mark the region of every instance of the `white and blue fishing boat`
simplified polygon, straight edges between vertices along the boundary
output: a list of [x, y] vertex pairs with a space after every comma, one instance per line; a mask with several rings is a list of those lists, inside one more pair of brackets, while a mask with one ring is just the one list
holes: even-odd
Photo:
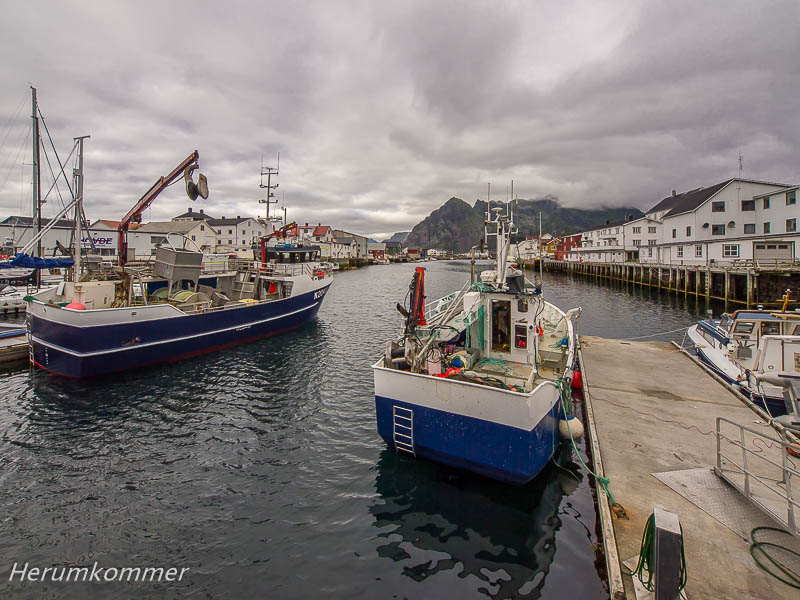
[[738, 310], [731, 314], [724, 313], [719, 319], [702, 320], [688, 329], [687, 335], [698, 358], [714, 372], [749, 399], [773, 416], [783, 415], [788, 411], [782, 385], [769, 384], [759, 375], [782, 372], [800, 374], [800, 312], [786, 311], [786, 302], [781, 310]]
[[497, 236], [496, 268], [472, 276], [461, 289], [437, 301], [426, 311], [424, 307], [424, 268], [417, 268], [411, 285], [410, 306], [397, 306], [406, 319], [404, 335], [386, 343], [384, 355], [373, 365], [378, 433], [395, 450], [513, 484], [524, 484], [536, 476], [551, 459], [559, 443], [559, 421], [565, 416], [560, 398], [568, 388], [577, 349], [574, 322], [580, 314], [579, 307], [566, 313], [543, 299], [540, 286], [532, 284], [507, 258], [514, 226], [511, 204], [487, 211], [485, 234]]
[[[206, 353], [294, 329], [315, 318], [332, 281], [331, 269], [320, 262], [319, 246], [280, 243], [289, 225], [261, 239], [252, 260], [232, 259], [222, 272], [202, 274], [203, 252], [186, 247], [191, 243], [184, 237], [179, 246], [170, 233], [157, 249], [152, 270], [127, 267], [125, 234], [129, 223], [135, 222], [159, 193], [183, 173], [190, 197], [207, 196], [204, 177], [198, 185], [190, 179], [199, 157], [196, 150], [167, 176], [159, 179], [120, 223], [120, 265], [112, 267], [86, 263], [83, 273], [79, 241], [74, 250], [73, 279], [27, 298], [31, 363], [50, 372], [73, 377], [97, 376]], [[76, 224], [79, 220], [82, 192], [82, 166], [76, 171]], [[78, 161], [82, 165], [82, 143]]]

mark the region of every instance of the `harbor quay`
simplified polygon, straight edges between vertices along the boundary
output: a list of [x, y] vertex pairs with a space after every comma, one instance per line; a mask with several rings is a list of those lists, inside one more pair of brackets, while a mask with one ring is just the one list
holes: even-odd
[[[580, 354], [586, 423], [596, 473], [609, 479], [610, 498], [597, 485], [597, 500], [608, 572], [609, 590], [613, 599], [640, 598], [635, 589], [641, 585], [629, 574], [635, 570], [646, 523], [656, 508], [677, 514], [683, 535], [687, 598], [797, 598], [797, 591], [769, 575], [751, 556], [751, 531], [757, 527], [780, 527], [764, 508], [749, 500], [718, 474], [728, 472], [728, 457], [746, 454], [743, 464], [766, 480], [769, 476], [755, 464], [754, 457], [768, 457], [780, 464], [782, 449], [774, 440], [774, 429], [742, 399], [673, 344], [662, 342], [640, 342], [580, 336]], [[777, 542], [795, 553], [800, 549], [798, 537], [784, 534]], [[798, 555], [785, 554], [796, 574]], [[770, 507], [766, 499], [764, 505], [786, 515], [787, 504]], [[765, 499], [766, 491], [753, 492], [753, 498]], [[737, 433], [725, 432], [725, 427], [738, 427]], [[725, 447], [734, 447], [734, 452], [725, 455]], [[754, 475], [749, 485], [755, 485]]]
[[541, 267], [546, 271], [564, 272], [596, 280], [610, 280], [659, 289], [676, 295], [693, 296], [699, 299], [720, 301], [750, 309], [760, 305], [769, 306], [782, 304], [778, 300], [789, 290], [800, 290], [800, 265], [794, 264], [757, 265], [753, 264], [709, 265], [683, 265], [669, 264], [580, 262], [544, 259]]

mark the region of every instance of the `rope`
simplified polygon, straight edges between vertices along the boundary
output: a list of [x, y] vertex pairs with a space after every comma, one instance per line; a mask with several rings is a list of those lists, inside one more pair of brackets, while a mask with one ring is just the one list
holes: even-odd
[[[760, 568], [773, 577], [795, 589], [800, 589], [800, 577], [797, 573], [790, 570], [767, 553], [764, 547], [773, 547], [789, 553], [800, 558], [800, 553], [775, 543], [756, 540], [756, 532], [761, 531], [773, 531], [785, 534], [790, 535], [787, 531], [772, 527], [757, 527], [750, 531], [752, 543], [750, 547], [750, 554]], [[778, 575], [762, 562], [756, 554], [756, 549], [773, 564], [786, 578]]]
[[616, 506], [617, 504], [612, 493], [609, 488], [610, 479], [599, 475], [592, 471], [584, 461], [576, 445], [570, 429], [569, 420], [565, 418], [569, 412], [569, 408], [571, 400], [571, 389], [568, 381], [562, 378], [557, 380], [555, 384], [559, 391], [562, 410], [567, 426], [570, 441], [576, 456], [583, 467], [601, 486], [609, 500], [612, 506]]
[[625, 338], [621, 338], [621, 341], [626, 341], [642, 339], [670, 334], [686, 330], [687, 330], [694, 325], [689, 325], [691, 326], [684, 327], [677, 329], [658, 333], [641, 336]]

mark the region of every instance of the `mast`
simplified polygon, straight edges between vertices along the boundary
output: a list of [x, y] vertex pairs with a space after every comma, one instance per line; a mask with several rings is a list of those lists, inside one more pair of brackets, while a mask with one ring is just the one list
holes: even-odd
[[[31, 85], [32, 97], [32, 117], [33, 121], [32, 128], [33, 170], [32, 177], [32, 201], [33, 209], [32, 213], [35, 219], [37, 235], [41, 230], [41, 204], [40, 177], [40, 136], [38, 116], [37, 89]], [[35, 269], [35, 280], [38, 286], [41, 282], [41, 273], [39, 269]], [[42, 256], [42, 245], [40, 239], [37, 244], [36, 256]]]
[[73, 261], [74, 259], [73, 274], [73, 282], [77, 283], [79, 281], [81, 268], [81, 224], [84, 181], [83, 170], [83, 146], [84, 140], [90, 137], [89, 135], [73, 138], [78, 145], [78, 167], [73, 170], [73, 188], [75, 192], [76, 201], [75, 206], [74, 238]]
[[543, 282], [543, 264], [542, 241], [542, 211], [540, 211], [539, 220], [539, 228], [540, 232], [539, 237], [539, 256], [540, 278], [540, 286]]
[[[265, 198], [258, 202], [266, 204], [266, 223], [265, 225], [267, 229], [266, 233], [270, 233], [268, 229], [271, 221], [280, 221], [280, 217], [276, 217], [270, 218], [270, 204], [277, 204], [277, 198], [272, 200], [275, 196], [272, 190], [277, 189], [279, 184], [271, 184], [271, 176], [279, 174], [279, 159], [280, 155], [278, 152], [278, 166], [275, 168], [261, 166], [261, 181], [260, 186], [262, 189], [266, 189]], [[264, 175], [267, 175], [267, 182], [264, 186], [263, 179]]]

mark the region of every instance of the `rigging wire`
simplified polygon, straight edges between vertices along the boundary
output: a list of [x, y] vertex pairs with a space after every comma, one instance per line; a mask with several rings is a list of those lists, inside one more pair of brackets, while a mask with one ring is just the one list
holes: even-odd
[[12, 171], [16, 165], [20, 154], [27, 145], [27, 139], [30, 134], [32, 126], [31, 122], [23, 136], [21, 136], [19, 144], [19, 149], [14, 159], [7, 172], [2, 184], [0, 184], [0, 192], [2, 192], [9, 177]]
[[11, 128], [12, 123], [16, 121], [24, 105], [25, 101], [27, 97], [27, 90], [23, 95], [17, 108], [14, 112], [9, 118], [4, 126], [3, 131], [6, 132], [1, 134], [2, 140], [0, 140], [0, 150], [5, 146], [6, 140], [11, 131], [12, 127]]

